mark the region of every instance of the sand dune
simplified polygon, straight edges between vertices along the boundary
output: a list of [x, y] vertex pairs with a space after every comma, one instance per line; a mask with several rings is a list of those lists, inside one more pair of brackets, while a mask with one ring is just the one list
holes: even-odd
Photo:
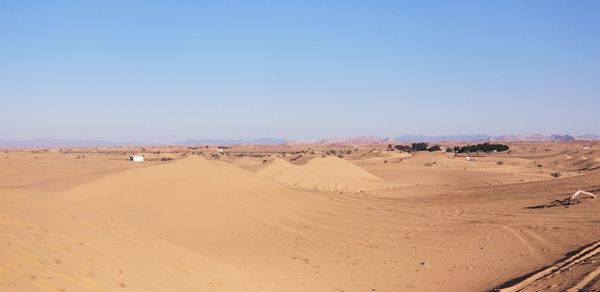
[[[222, 162], [208, 161], [200, 157], [192, 156], [166, 165], [162, 165], [120, 172], [74, 188], [60, 194], [60, 196], [75, 201], [80, 205], [111, 217], [131, 224], [182, 245], [196, 249], [200, 249], [205, 246], [216, 246], [233, 248], [245, 245], [245, 241], [259, 235], [273, 219], [284, 220], [285, 215], [280, 211], [281, 207], [292, 208], [295, 202], [287, 189], [230, 164]], [[294, 212], [286, 212], [289, 216]]]
[[[600, 200], [593, 199], [571, 207], [541, 208], [548, 202], [568, 196], [576, 189], [600, 192], [600, 172], [567, 173], [559, 178], [550, 177], [547, 165], [540, 169], [537, 165], [565, 159], [566, 152], [578, 163], [598, 159], [587, 151], [583, 154], [571, 148], [551, 154], [527, 148], [521, 152], [492, 155], [471, 161], [438, 153], [419, 153], [385, 161], [382, 157], [360, 158], [360, 152], [352, 162], [334, 157], [314, 158], [303, 165], [294, 165], [282, 160], [264, 163], [262, 158], [236, 161], [234, 156], [210, 161], [195, 155], [176, 155], [178, 160], [144, 165], [105, 161], [105, 154], [79, 159], [62, 154], [45, 156], [34, 165], [49, 165], [58, 170], [63, 159], [68, 167], [61, 173], [35, 172], [35, 180], [23, 180], [23, 185], [0, 187], [0, 244], [0, 291], [405, 291], [487, 291], [496, 287], [509, 287], [525, 279], [524, 286], [530, 289], [593, 287], [598, 281], [598, 252], [548, 277], [530, 278], [530, 273], [544, 270], [563, 261], [598, 240]], [[1, 172], [11, 176], [7, 183], [18, 182], [26, 169], [33, 158], [25, 154], [4, 159], [14, 159]], [[390, 180], [395, 187], [361, 193], [365, 188], [385, 186]], [[77, 175], [76, 166], [91, 166]], [[241, 167], [258, 170], [255, 174]]]
[[0, 290], [5, 291], [202, 291], [238, 291], [243, 284], [238, 284], [235, 270], [224, 268], [214, 261], [168, 241], [127, 225], [91, 214], [86, 210], [69, 207], [68, 202], [58, 200], [54, 197], [38, 197], [11, 190], [0, 190], [1, 203], [0, 208], [0, 240], [2, 244], [0, 251]]
[[257, 172], [258, 176], [271, 179], [289, 187], [308, 190], [348, 192], [361, 192], [385, 189], [388, 185], [381, 179], [361, 168], [345, 160], [335, 157], [325, 157], [323, 158], [313, 158], [303, 165], [295, 165], [280, 159], [276, 159], [268, 165]]

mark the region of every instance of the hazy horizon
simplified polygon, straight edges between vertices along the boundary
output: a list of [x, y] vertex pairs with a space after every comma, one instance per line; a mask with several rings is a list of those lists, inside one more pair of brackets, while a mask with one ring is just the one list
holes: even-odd
[[42, 137], [151, 143], [167, 143], [189, 139], [253, 139], [264, 137], [299, 140], [360, 136], [394, 137], [409, 133], [428, 135], [455, 135], [463, 133], [501, 134], [600, 134], [600, 123], [597, 118], [600, 105], [600, 1], [584, 1], [408, 2], [392, 1], [370, 2], [355, 1], [307, 2], [195, 2], [161, 3], [140, 1], [60, 2], [7, 2], [0, 5], [0, 125], [0, 141], [26, 140]]
[[596, 140], [600, 139], [600, 135], [592, 133], [577, 135], [572, 135], [568, 133], [555, 133], [549, 134], [531, 133], [529, 134], [506, 134], [500, 135], [478, 134], [436, 135], [406, 134], [385, 137], [372, 135], [342, 136], [321, 137], [309, 139], [289, 139], [282, 137], [260, 137], [247, 139], [233, 138], [220, 138], [200, 137], [163, 142], [151, 141], [119, 140], [93, 139], [66, 139], [59, 137], [38, 137], [20, 140], [0, 140], [0, 147], [43, 147], [66, 146], [100, 146], [126, 144], [135, 145], [173, 145], [180, 144], [184, 145], [201, 144], [242, 144], [246, 143], [269, 144], [277, 144], [289, 142], [296, 142], [307, 143], [327, 141], [332, 142], [347, 140], [376, 138], [394, 140], [398, 143], [409, 142], [468, 142], [484, 141], [488, 139], [501, 139], [498, 141], [514, 141], [512, 140], [503, 140], [521, 137], [526, 139], [532, 138], [536, 135], [542, 135], [546, 138], [550, 139], [552, 135], [558, 135], [562, 137], [569, 135], [576, 139], [581, 138]]

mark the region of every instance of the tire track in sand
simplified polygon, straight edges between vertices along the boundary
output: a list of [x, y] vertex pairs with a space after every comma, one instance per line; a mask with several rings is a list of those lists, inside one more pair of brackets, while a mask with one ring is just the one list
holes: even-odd
[[[495, 290], [501, 292], [510, 292], [523, 291], [535, 284], [550, 278], [554, 275], [568, 270], [573, 266], [578, 264], [600, 253], [600, 241], [598, 241], [593, 244], [583, 249], [574, 255], [558, 263], [537, 272], [514, 285], [504, 288]], [[566, 291], [578, 291], [586, 286], [599, 276], [600, 276], [600, 268], [597, 268], [584, 277], [575, 285]]]

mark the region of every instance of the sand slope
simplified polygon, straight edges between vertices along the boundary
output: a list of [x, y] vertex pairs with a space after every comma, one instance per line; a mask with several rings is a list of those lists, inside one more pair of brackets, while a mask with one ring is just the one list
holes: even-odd
[[308, 190], [350, 192], [356, 192], [378, 190], [386, 188], [385, 182], [381, 179], [361, 168], [345, 160], [335, 157], [328, 156], [323, 158], [313, 158], [303, 165], [295, 165], [280, 159], [276, 159], [268, 165], [257, 172], [258, 176], [271, 179], [289, 187]]
[[[383, 183], [345, 160], [319, 159], [297, 166], [281, 161], [263, 165], [264, 177], [222, 161], [207, 161], [195, 155], [175, 161], [125, 170], [94, 172], [84, 178], [68, 176], [23, 187], [0, 188], [0, 245], [0, 291], [13, 291], [361, 291], [487, 291], [506, 282], [543, 269], [598, 240], [600, 200], [593, 199], [572, 207], [541, 208], [545, 203], [570, 195], [576, 188], [596, 192], [600, 190], [600, 172], [553, 178], [537, 169], [537, 161], [490, 157], [471, 162], [426, 153], [400, 161], [364, 161], [391, 181], [402, 181], [407, 174], [420, 170], [414, 177], [429, 185], [408, 185], [365, 195], [359, 192], [317, 192], [276, 181], [295, 177], [312, 189], [325, 177], [328, 184], [345, 187], [349, 183]], [[548, 278], [530, 279], [531, 288], [561, 285], [559, 289], [578, 286], [591, 287], [597, 282], [597, 254], [571, 266], [573, 270]], [[467, 175], [475, 181], [499, 178], [503, 186], [464, 186]], [[514, 184], [528, 172], [547, 178], [541, 181]], [[456, 185], [440, 185], [442, 175], [458, 181]], [[496, 165], [496, 159], [505, 159], [505, 166]], [[423, 166], [433, 159], [438, 162], [434, 166]]]
[[[290, 200], [289, 191], [283, 187], [227, 163], [207, 160], [199, 157], [189, 157], [169, 164], [120, 172], [74, 188], [59, 194], [63, 197], [77, 202], [84, 207], [128, 223], [182, 245], [196, 249], [206, 247], [233, 248], [245, 245], [244, 241], [259, 236], [267, 224], [273, 223], [274, 219], [284, 221], [284, 212], [280, 208], [285, 200], [285, 208], [293, 208], [294, 200]], [[285, 212], [289, 217], [294, 212]]]
[[69, 207], [68, 202], [62, 202], [49, 197], [43, 198], [10, 190], [0, 190], [0, 197], [2, 201], [0, 205], [0, 241], [2, 245], [0, 252], [0, 290], [5, 291], [239, 291], [240, 284], [233, 288], [224, 282], [237, 284], [236, 276], [227, 281], [226, 274], [235, 275], [235, 271], [223, 268], [216, 262], [172, 243], [127, 225], [91, 214], [85, 210]]
[[[172, 163], [119, 172], [73, 188], [57, 194], [62, 198], [91, 213], [123, 223], [193, 251], [199, 255], [211, 259], [217, 267], [221, 266], [244, 272], [226, 285], [237, 291], [247, 288], [252, 291], [293, 291], [316, 290], [320, 288], [350, 285], [342, 281], [348, 278], [348, 273], [357, 273], [353, 266], [340, 266], [328, 255], [333, 245], [343, 247], [349, 242], [356, 242], [351, 237], [339, 242], [331, 240], [337, 236], [330, 231], [347, 224], [346, 218], [340, 217], [340, 206], [326, 204], [322, 198], [313, 198], [310, 194], [288, 188], [227, 163], [216, 161], [208, 161], [198, 157], [189, 157]], [[352, 233], [363, 237], [366, 230], [353, 229]], [[342, 219], [340, 223], [335, 222], [322, 224], [333, 217]], [[321, 264], [309, 264], [316, 259], [322, 260]], [[314, 275], [320, 271], [324, 272], [323, 276]], [[362, 281], [361, 285], [368, 285], [368, 281]], [[343, 257], [336, 253], [333, 257]]]

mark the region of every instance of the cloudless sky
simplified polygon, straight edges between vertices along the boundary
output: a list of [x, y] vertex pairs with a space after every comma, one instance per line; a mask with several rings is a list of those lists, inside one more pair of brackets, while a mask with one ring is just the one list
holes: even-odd
[[194, 138], [249, 139], [263, 137], [298, 139], [368, 135], [392, 137], [404, 134], [424, 134], [429, 135], [479, 133], [493, 134], [568, 133], [573, 134], [600, 133], [600, 1], [177, 1], [15, 1], [0, 1], [0, 140], [15, 140], [49, 136], [70, 139], [100, 139], [118, 141], [165, 142]]

